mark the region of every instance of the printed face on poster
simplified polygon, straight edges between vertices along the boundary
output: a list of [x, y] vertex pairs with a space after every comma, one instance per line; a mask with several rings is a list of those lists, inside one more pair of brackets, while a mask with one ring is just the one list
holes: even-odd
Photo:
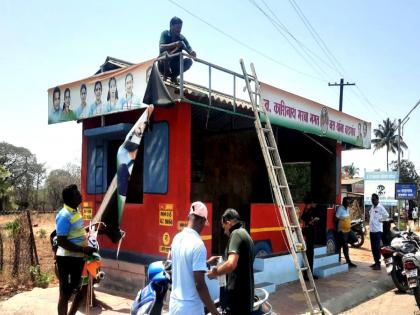
[[48, 90], [48, 123], [51, 124], [82, 119], [141, 108], [147, 106], [142, 103], [147, 81], [147, 76], [150, 72], [152, 61], [143, 63], [97, 75], [75, 82], [54, 87]]

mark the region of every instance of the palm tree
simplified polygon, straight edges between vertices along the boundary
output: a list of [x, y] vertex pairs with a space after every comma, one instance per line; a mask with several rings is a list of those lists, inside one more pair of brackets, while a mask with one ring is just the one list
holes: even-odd
[[[388, 117], [386, 120], [383, 120], [383, 124], [379, 124], [377, 129], [374, 129], [374, 134], [376, 138], [371, 140], [375, 148], [374, 152], [386, 146], [387, 154], [387, 171], [389, 170], [389, 166], [388, 159], [389, 152], [397, 153], [398, 149], [398, 135], [397, 128], [398, 126], [395, 120], [392, 123]], [[403, 150], [408, 148], [404, 141], [400, 136], [400, 151], [403, 155]]]
[[352, 179], [354, 176], [359, 174], [359, 169], [357, 166], [356, 168], [353, 162], [351, 165], [346, 165], [342, 167], [343, 171], [344, 171], [345, 175]]

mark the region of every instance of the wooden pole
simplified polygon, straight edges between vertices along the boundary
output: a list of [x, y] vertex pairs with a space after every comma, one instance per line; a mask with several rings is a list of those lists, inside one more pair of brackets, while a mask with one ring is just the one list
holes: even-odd
[[[27, 216], [29, 227], [30, 234], [31, 252], [31, 263], [36, 266], [39, 265], [39, 261], [37, 253], [36, 245], [34, 236], [32, 226], [30, 211], [28, 209], [27, 212]], [[35, 262], [34, 260], [35, 258]]]

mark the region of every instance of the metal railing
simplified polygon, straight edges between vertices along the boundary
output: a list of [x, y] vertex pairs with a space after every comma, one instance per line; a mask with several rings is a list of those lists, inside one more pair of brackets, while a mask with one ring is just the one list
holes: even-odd
[[[154, 62], [163, 61], [169, 62], [169, 59], [174, 58], [179, 58], [180, 79], [179, 82], [180, 94], [180, 98], [183, 99], [184, 97], [184, 86], [186, 82], [184, 79], [184, 57], [191, 59], [198, 63], [202, 64], [208, 67], [208, 85], [204, 88], [208, 90], [209, 104], [211, 107], [212, 97], [215, 93], [227, 96], [232, 98], [234, 111], [236, 111], [237, 101], [240, 100], [243, 102], [247, 102], [247, 101], [237, 98], [236, 90], [237, 86], [237, 79], [245, 80], [244, 75], [225, 68], [201, 59], [192, 56], [183, 52], [171, 54], [165, 52], [154, 60], [156, 61]], [[212, 69], [215, 69], [227, 74], [231, 75], [233, 77], [232, 88], [233, 91], [231, 95], [216, 91], [212, 90]], [[250, 80], [254, 81], [253, 75], [248, 75]]]

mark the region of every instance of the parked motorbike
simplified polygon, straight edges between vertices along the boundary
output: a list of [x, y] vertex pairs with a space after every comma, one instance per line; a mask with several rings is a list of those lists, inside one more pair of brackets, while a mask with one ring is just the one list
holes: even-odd
[[351, 229], [353, 233], [354, 233], [356, 237], [356, 241], [349, 244], [354, 248], [360, 248], [364, 243], [366, 230], [365, 228], [363, 219], [359, 218], [351, 221]]
[[402, 258], [404, 269], [404, 273], [407, 279], [408, 285], [410, 289], [412, 289], [416, 302], [420, 309], [420, 285], [419, 281], [420, 271], [419, 273], [420, 267], [420, 251], [418, 250], [414, 253], [409, 253], [403, 256], [403, 260]]
[[419, 249], [417, 240], [418, 238], [415, 234], [410, 231], [398, 232], [390, 230], [394, 237], [391, 242], [390, 246], [385, 246], [381, 248], [381, 253], [384, 258], [387, 273], [390, 275], [395, 285], [400, 292], [407, 292], [410, 288], [404, 271], [403, 260], [403, 256], [410, 253], [415, 253]]
[[166, 272], [164, 263], [162, 261], [158, 261], [150, 264], [148, 268], [148, 278], [149, 282], [148, 285], [139, 291], [132, 305], [131, 310], [131, 315], [160, 315], [162, 311], [163, 303], [170, 284], [170, 278], [169, 273]]
[[[265, 289], [261, 288], [255, 288], [254, 291], [254, 301], [253, 310], [251, 314], [252, 315], [270, 315], [273, 313], [271, 304], [268, 302], [269, 294]], [[219, 302], [220, 301], [216, 299], [215, 304], [220, 314], [225, 314], [225, 313]], [[211, 313], [206, 313], [207, 315], [211, 315]]]
[[[163, 302], [171, 283], [171, 261], [162, 262], [164, 261], [158, 261], [150, 264], [148, 268], [148, 278], [149, 282], [148, 285], [139, 291], [132, 305], [130, 315], [162, 315]], [[261, 288], [255, 288], [254, 303], [252, 315], [272, 315], [272, 306], [268, 303], [269, 294], [267, 291]], [[214, 302], [222, 315], [222, 312], [218, 299]]]

